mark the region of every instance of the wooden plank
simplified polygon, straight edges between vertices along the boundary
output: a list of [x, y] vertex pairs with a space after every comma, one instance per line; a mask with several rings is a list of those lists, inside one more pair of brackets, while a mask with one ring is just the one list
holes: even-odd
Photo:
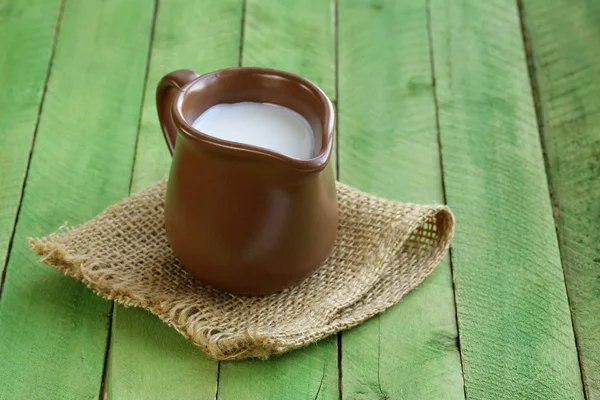
[[[318, 0], [283, 2], [275, 0], [247, 0], [243, 49], [243, 65], [257, 65], [287, 70], [301, 75], [315, 82], [333, 98], [335, 83], [335, 68], [333, 24], [333, 2]], [[219, 400], [318, 399], [336, 399], [338, 395], [337, 338], [333, 336], [321, 342], [303, 349], [267, 361], [253, 360], [221, 363], [218, 396]]]
[[[391, 0], [353, 0], [339, 3], [339, 95], [339, 159], [340, 181], [388, 198], [421, 203], [443, 203], [442, 177], [437, 136], [427, 25], [426, 1], [402, 2]], [[445, 259], [432, 275], [421, 285], [388, 311], [343, 334], [342, 344], [343, 396], [349, 399], [403, 398], [412, 399], [464, 399], [464, 395], [450, 266]]]
[[335, 335], [322, 341], [302, 349], [267, 360], [250, 360], [227, 362], [221, 362], [218, 400], [239, 399], [249, 400], [254, 399], [274, 400], [285, 399], [321, 400], [338, 398], [337, 340]]
[[0, 304], [0, 358], [2, 365], [0, 376], [0, 397], [8, 399], [94, 399], [98, 397], [102, 376], [111, 303], [96, 296], [81, 283], [39, 263], [38, 258], [27, 247], [24, 236], [40, 236], [46, 234], [67, 220], [72, 224], [84, 221], [127, 194], [132, 163], [152, 19], [153, 1], [146, 1], [133, 4], [115, 0], [100, 2], [69, 1], [66, 5], [28, 177]]
[[215, 396], [218, 366], [217, 362], [208, 358], [180, 334], [153, 315], [143, 310], [115, 305], [113, 320], [107, 377], [107, 399], [211, 399]]
[[[203, 1], [172, 0], [159, 4], [152, 47], [149, 75], [144, 100], [134, 172], [132, 179], [132, 191], [137, 191], [163, 177], [167, 174], [171, 159], [160, 130], [156, 114], [155, 97], [156, 84], [163, 75], [176, 69], [187, 68], [202, 73], [238, 64], [241, 28], [242, 0]], [[214, 399], [217, 381], [218, 363], [210, 359], [177, 332], [149, 313], [139, 309], [115, 306], [107, 379], [107, 393], [109, 398], [118, 399]]]
[[16, 2], [9, 0], [0, 0], [0, 66], [0, 86], [2, 90], [0, 97], [0, 109], [2, 113], [0, 120], [0, 193], [0, 286], [21, 198], [31, 148], [43, 94], [43, 89], [47, 78], [59, 15], [61, 0], [31, 0]]
[[598, 199], [600, 194], [600, 104], [598, 97], [600, 90], [600, 55], [597, 50], [600, 39], [600, 3], [592, 0], [568, 1], [564, 0], [550, 1], [527, 0], [523, 2], [524, 21], [532, 49], [535, 74], [532, 78], [537, 81], [541, 121], [543, 125], [543, 136], [547, 157], [563, 262], [585, 388], [589, 400], [600, 399], [600, 204]]
[[299, 74], [317, 84], [328, 96], [331, 100], [335, 100], [335, 86], [334, 17], [333, 12], [334, 0], [303, 0], [286, 1], [264, 0], [247, 0], [245, 20], [244, 43], [241, 63], [246, 66], [261, 66], [279, 69]]
[[461, 347], [467, 399], [584, 399], [572, 326], [561, 265], [528, 75], [516, 2], [509, 0], [492, 0], [484, 2], [458, 2], [451, 0], [431, 0], [431, 30], [442, 153], [447, 201], [455, 213], [457, 222], [452, 254]]

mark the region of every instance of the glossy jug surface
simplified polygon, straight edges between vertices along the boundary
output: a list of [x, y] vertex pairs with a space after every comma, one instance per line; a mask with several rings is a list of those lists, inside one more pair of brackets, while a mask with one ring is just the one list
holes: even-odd
[[[313, 83], [294, 74], [265, 68], [241, 67], [221, 70], [200, 76], [190, 70], [179, 70], [166, 75], [159, 83], [157, 91], [157, 106], [159, 118], [167, 144], [173, 155], [165, 207], [165, 228], [174, 254], [186, 269], [197, 279], [212, 286], [235, 293], [252, 295], [276, 292], [305, 279], [322, 263], [331, 251], [337, 233], [338, 213], [335, 184], [332, 167], [329, 162], [333, 146], [334, 120], [333, 106], [325, 94]], [[216, 138], [194, 129], [191, 124], [207, 109], [219, 103], [257, 102], [277, 104], [297, 112], [308, 121], [315, 136], [314, 156], [307, 159], [297, 159], [266, 149]]]

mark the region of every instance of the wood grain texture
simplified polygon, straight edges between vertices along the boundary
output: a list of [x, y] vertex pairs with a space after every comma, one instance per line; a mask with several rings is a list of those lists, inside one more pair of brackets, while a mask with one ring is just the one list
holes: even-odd
[[135, 308], [126, 308], [115, 304], [112, 326], [110, 350], [106, 382], [108, 399], [158, 399], [162, 400], [175, 399], [213, 399], [216, 391], [217, 373], [217, 362], [207, 357], [180, 334], [148, 312]]
[[467, 399], [584, 399], [572, 326], [561, 265], [528, 75], [517, 8], [514, 1], [459, 2], [451, 0], [430, 0], [431, 29], [446, 195], [457, 221], [452, 256], [466, 392]]
[[[137, 191], [167, 175], [171, 157], [164, 141], [156, 113], [155, 98], [156, 85], [162, 76], [174, 70], [183, 68], [192, 69], [200, 73], [237, 65], [239, 61], [239, 56], [242, 4], [242, 0], [203, 1], [171, 0], [159, 2], [151, 53], [150, 66], [142, 111], [138, 145], [132, 183], [132, 191]], [[146, 311], [116, 305], [113, 320], [112, 334], [107, 379], [107, 394], [110, 399], [161, 399], [211, 399], [215, 396], [218, 366], [217, 362], [208, 358], [198, 349], [174, 330]]]
[[[317, 83], [331, 98], [335, 87], [335, 70], [332, 1], [312, 0], [292, 2], [283, 2], [275, 0], [248, 0], [246, 7], [245, 28], [242, 59], [244, 65], [254, 65], [282, 69], [297, 73]], [[314, 345], [267, 361], [253, 360], [221, 363], [218, 399], [223, 400], [314, 399], [319, 400], [334, 399], [338, 398], [337, 339], [333, 336]]]
[[[339, 168], [341, 181], [384, 197], [405, 201], [428, 203], [443, 203], [442, 179], [435, 116], [425, 1], [401, 2], [390, 0], [352, 0], [339, 2], [339, 99]], [[348, 399], [464, 399], [464, 395], [450, 266], [448, 260], [444, 261], [428, 279], [389, 310], [342, 335], [343, 398]]]
[[137, 2], [135, 6], [118, 0], [108, 0], [101, 2], [68, 1], [65, 9], [30, 169], [0, 305], [0, 399], [98, 399], [104, 362], [110, 303], [99, 298], [82, 284], [38, 262], [37, 257], [27, 247], [24, 237], [46, 235], [67, 220], [73, 224], [84, 221], [127, 194], [132, 163], [152, 16], [152, 1]]
[[221, 362], [221, 365], [218, 400], [238, 399], [251, 400], [251, 399], [270, 400], [288, 399], [325, 400], [338, 398], [337, 340], [335, 335], [324, 340], [300, 350], [266, 360], [250, 360], [227, 362]]
[[0, 266], [0, 285], [19, 206], [31, 148], [38, 117], [45, 82], [47, 77], [60, 9], [61, 0], [30, 0], [18, 2], [10, 0], [0, 0], [0, 73], [0, 86], [2, 90], [0, 97]]
[[291, 1], [261, 0], [247, 0], [246, 9], [242, 64], [246, 66], [260, 66], [274, 68], [299, 74], [315, 83], [324, 90], [331, 100], [335, 100], [334, 14], [333, 14], [334, 0], [313, 0]]
[[567, 1], [563, 0], [548, 1], [528, 0], [523, 2], [523, 16], [531, 46], [537, 84], [543, 137], [546, 151], [564, 269], [587, 398], [591, 400], [600, 399], [600, 100], [600, 55], [598, 51], [600, 40], [600, 3], [592, 0]]

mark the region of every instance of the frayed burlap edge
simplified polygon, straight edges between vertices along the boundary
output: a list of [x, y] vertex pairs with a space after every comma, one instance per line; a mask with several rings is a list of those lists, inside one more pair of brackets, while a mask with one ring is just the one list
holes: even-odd
[[[30, 246], [41, 257], [41, 261], [68, 275], [80, 280], [97, 294], [125, 305], [145, 308], [189, 339], [209, 356], [219, 360], [240, 359], [255, 357], [264, 358], [289, 351], [312, 343], [337, 332], [350, 328], [383, 311], [399, 301], [401, 297], [422, 282], [439, 263], [446, 253], [453, 235], [454, 218], [447, 206], [418, 206], [423, 212], [399, 230], [401, 234], [396, 236], [393, 227], [388, 234], [381, 236], [379, 248], [373, 253], [373, 263], [381, 265], [363, 278], [362, 287], [351, 299], [341, 302], [317, 325], [307, 325], [290, 333], [283, 329], [270, 332], [252, 328], [242, 329], [233, 334], [221, 335], [219, 329], [209, 326], [198, 326], [197, 314], [206, 312], [194, 304], [181, 304], [164, 293], [154, 293], [149, 296], [139, 295], [135, 289], [114, 285], [113, 277], [94, 273], [111, 263], [91, 256], [74, 254], [62, 240], [65, 236], [82, 225], [71, 228], [63, 226], [54, 233], [44, 238], [28, 238]], [[402, 250], [416, 230], [427, 224], [435, 225], [437, 234], [434, 243], [429, 245], [426, 253], [417, 253], [408, 258], [398, 256], [407, 253]], [[410, 207], [414, 205], [383, 200], [338, 183], [338, 192], [358, 193], [370, 201], [375, 200], [389, 204]], [[231, 301], [239, 296], [223, 293], [198, 283], [194, 288]], [[300, 285], [306, 290], [313, 284], [313, 290], [320, 290], [317, 276]], [[405, 263], [415, 268], [408, 280], [400, 271]], [[99, 217], [110, 212], [117, 204], [104, 211]], [[401, 277], [404, 283], [397, 284]]]

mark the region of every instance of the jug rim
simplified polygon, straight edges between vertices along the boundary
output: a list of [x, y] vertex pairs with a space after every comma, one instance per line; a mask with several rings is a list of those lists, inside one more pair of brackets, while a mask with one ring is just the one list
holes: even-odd
[[[267, 157], [276, 161], [281, 162], [292, 168], [303, 171], [319, 171], [326, 167], [331, 157], [333, 146], [335, 123], [335, 114], [333, 104], [324, 91], [311, 81], [296, 74], [271, 68], [257, 67], [233, 67], [215, 71], [198, 76], [183, 86], [177, 94], [172, 104], [172, 118], [181, 132], [194, 141], [210, 144], [214, 148], [227, 153], [238, 154], [243, 153], [251, 157], [255, 156], [263, 159]], [[302, 86], [312, 92], [319, 103], [322, 113], [321, 146], [317, 154], [310, 158], [302, 159], [290, 156], [265, 148], [248, 144], [230, 141], [209, 135], [193, 127], [186, 119], [183, 114], [183, 101], [200, 83], [231, 74], [244, 74], [257, 75], [264, 79], [285, 79]]]

